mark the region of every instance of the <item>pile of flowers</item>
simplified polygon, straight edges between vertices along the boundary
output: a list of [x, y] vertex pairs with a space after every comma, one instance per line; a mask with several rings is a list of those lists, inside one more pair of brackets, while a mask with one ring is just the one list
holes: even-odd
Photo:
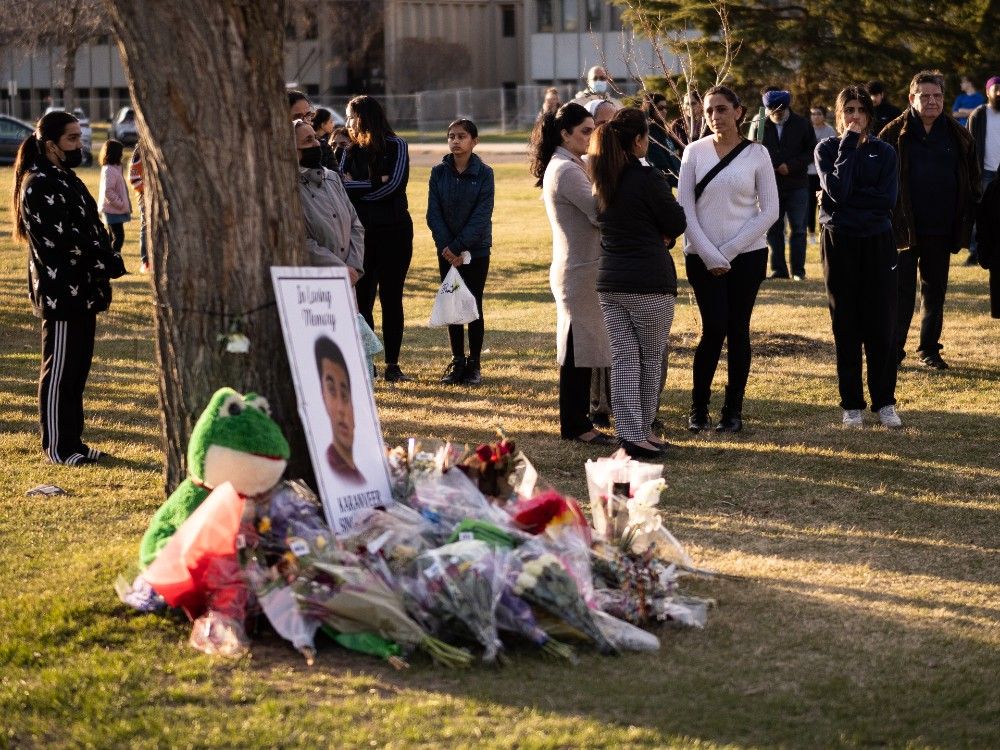
[[[337, 539], [326, 523], [316, 497], [301, 484], [284, 482], [263, 497], [242, 498], [227, 484], [217, 488], [188, 520], [153, 564], [129, 584], [122, 580], [115, 586], [124, 602], [145, 611], [167, 606], [183, 608], [194, 622], [190, 643], [203, 652], [235, 656], [250, 649], [247, 626], [262, 616], [312, 664], [319, 632], [342, 647], [376, 656], [402, 670], [417, 650], [447, 669], [503, 661], [506, 650], [518, 643], [551, 657], [575, 662], [574, 644], [606, 654], [659, 648], [659, 638], [641, 628], [667, 621], [698, 628], [704, 626], [709, 601], [681, 595], [677, 580], [686, 572], [700, 572], [662, 522], [655, 505], [665, 485], [656, 468], [616, 456], [613, 465], [588, 466], [592, 509], [627, 508], [629, 517], [595, 530], [575, 500], [550, 489], [539, 492], [536, 471], [510, 440], [467, 451], [447, 443], [414, 440], [388, 454], [396, 503], [357, 517], [353, 531]], [[600, 488], [604, 475], [614, 477]], [[602, 496], [595, 502], [593, 486]]]

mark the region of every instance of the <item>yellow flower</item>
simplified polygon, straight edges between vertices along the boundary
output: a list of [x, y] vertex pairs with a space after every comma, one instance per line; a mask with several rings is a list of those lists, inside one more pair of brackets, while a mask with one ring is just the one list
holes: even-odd
[[258, 532], [262, 534], [268, 533], [271, 529], [271, 522], [269, 517], [265, 516], [259, 521], [258, 526]]

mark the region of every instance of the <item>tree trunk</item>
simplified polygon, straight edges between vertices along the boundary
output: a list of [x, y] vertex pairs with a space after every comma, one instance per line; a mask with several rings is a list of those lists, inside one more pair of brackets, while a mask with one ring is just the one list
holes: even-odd
[[[293, 265], [302, 260], [302, 221], [296, 186], [296, 161], [284, 90], [283, 61], [284, 3], [235, 0], [175, 0], [153, 3], [136, 0], [106, 0], [120, 46], [136, 111], [145, 176], [144, 191], [154, 284], [156, 343], [167, 493], [186, 476], [186, 450], [191, 428], [216, 388], [227, 386], [266, 395], [293, 448], [289, 474], [314, 482], [286, 357], [269, 272], [271, 265]], [[249, 354], [226, 353], [219, 339], [238, 327], [251, 341]]]
[[76, 62], [77, 51], [79, 47], [80, 40], [72, 33], [67, 36], [64, 46], [63, 87], [63, 108], [70, 113], [77, 104], [75, 84]]

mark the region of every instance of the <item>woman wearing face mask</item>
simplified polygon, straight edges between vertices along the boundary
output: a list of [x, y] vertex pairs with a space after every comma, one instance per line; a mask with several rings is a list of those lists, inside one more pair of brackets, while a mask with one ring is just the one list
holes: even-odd
[[[480, 385], [482, 381], [480, 359], [484, 336], [483, 295], [490, 262], [490, 252], [492, 241], [492, 217], [494, 202], [494, 173], [473, 151], [478, 142], [478, 128], [470, 119], [459, 119], [449, 125], [447, 135], [449, 154], [431, 171], [426, 219], [438, 251], [438, 263], [442, 282], [452, 266], [456, 268], [476, 301], [479, 317], [468, 324], [469, 358], [465, 358], [464, 325], [449, 325], [448, 330], [453, 358], [440, 382], [446, 384]], [[468, 253], [468, 262], [462, 256]]]
[[669, 249], [686, 228], [685, 216], [663, 173], [642, 163], [650, 144], [647, 118], [639, 109], [627, 108], [619, 111], [611, 121], [596, 128], [587, 157], [593, 181], [601, 236], [601, 252], [598, 267], [597, 289], [612, 352], [611, 390], [616, 432], [623, 449], [635, 458], [658, 458], [667, 446], [652, 434], [652, 425], [657, 410], [666, 345], [673, 318], [678, 276]]
[[376, 294], [381, 304], [385, 363], [384, 379], [388, 382], [400, 382], [412, 380], [401, 371], [399, 361], [404, 325], [403, 290], [413, 251], [413, 224], [408, 209], [406, 190], [409, 174], [408, 145], [391, 128], [380, 104], [370, 96], [357, 96], [347, 106], [347, 124], [353, 146], [342, 155], [340, 166], [347, 192], [365, 229], [364, 275], [355, 288], [359, 311], [370, 327], [374, 327], [373, 312]]
[[93, 356], [97, 314], [107, 309], [112, 299], [110, 280], [126, 273], [120, 254], [115, 253], [94, 199], [73, 169], [82, 163], [81, 128], [75, 116], [56, 110], [44, 116], [18, 149], [14, 167], [13, 211], [14, 237], [26, 243], [29, 250], [29, 292], [34, 314], [42, 320], [42, 359], [39, 384], [39, 408], [42, 448], [49, 462], [74, 466], [99, 460], [104, 454], [82, 442], [84, 426], [83, 395]]
[[334, 122], [330, 110], [321, 107], [316, 110], [311, 124], [320, 145], [322, 158], [322, 164], [325, 168], [337, 171], [338, 167], [333, 152], [332, 134], [334, 129]]
[[363, 273], [364, 261], [364, 229], [337, 173], [323, 167], [320, 143], [312, 127], [303, 120], [296, 120], [293, 125], [299, 164], [299, 193], [305, 221], [306, 245], [313, 265], [347, 266], [352, 284], [356, 285]]
[[897, 367], [894, 334], [897, 306], [897, 252], [892, 229], [892, 213], [899, 192], [896, 149], [869, 133], [874, 117], [874, 104], [864, 86], [849, 86], [839, 93], [836, 102], [836, 120], [842, 136], [825, 138], [815, 149], [815, 162], [822, 189], [820, 208], [821, 253], [834, 335], [843, 424], [847, 427], [862, 427], [865, 404], [862, 382], [862, 350], [867, 358], [867, 380], [872, 409], [885, 427], [898, 428], [903, 425], [895, 409], [895, 390]]
[[594, 126], [594, 119], [583, 106], [570, 102], [536, 121], [531, 140], [531, 172], [542, 189], [546, 210], [553, 231], [553, 254], [550, 272], [550, 285], [556, 301], [557, 323], [557, 360], [560, 366], [559, 379], [560, 434], [563, 439], [604, 446], [614, 443], [609, 436], [596, 430], [589, 416], [591, 368], [610, 367], [611, 352], [596, 291], [598, 258], [600, 254], [600, 235], [597, 225], [596, 204], [587, 170], [581, 158], [586, 153]]
[[715, 86], [706, 93], [703, 106], [712, 135], [690, 143], [683, 152], [677, 197], [687, 216], [684, 253], [688, 280], [692, 286], [702, 320], [702, 334], [694, 356], [692, 402], [688, 426], [693, 433], [708, 429], [711, 387], [724, 341], [728, 350], [728, 384], [720, 419], [715, 429], [719, 432], [739, 432], [742, 428], [742, 406], [751, 363], [750, 320], [756, 297], [767, 267], [766, 232], [778, 217], [778, 196], [773, 167], [766, 148], [743, 138], [738, 128], [746, 112], [735, 93], [727, 87]]

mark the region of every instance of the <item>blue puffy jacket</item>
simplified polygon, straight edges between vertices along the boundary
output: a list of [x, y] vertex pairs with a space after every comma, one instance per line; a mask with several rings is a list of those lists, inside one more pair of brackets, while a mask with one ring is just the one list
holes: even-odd
[[455, 170], [453, 156], [449, 154], [432, 169], [429, 182], [428, 206], [426, 218], [438, 251], [449, 248], [455, 255], [468, 250], [473, 258], [489, 256], [492, 243], [492, 216], [494, 204], [494, 172], [473, 153], [464, 172], [460, 173]]

